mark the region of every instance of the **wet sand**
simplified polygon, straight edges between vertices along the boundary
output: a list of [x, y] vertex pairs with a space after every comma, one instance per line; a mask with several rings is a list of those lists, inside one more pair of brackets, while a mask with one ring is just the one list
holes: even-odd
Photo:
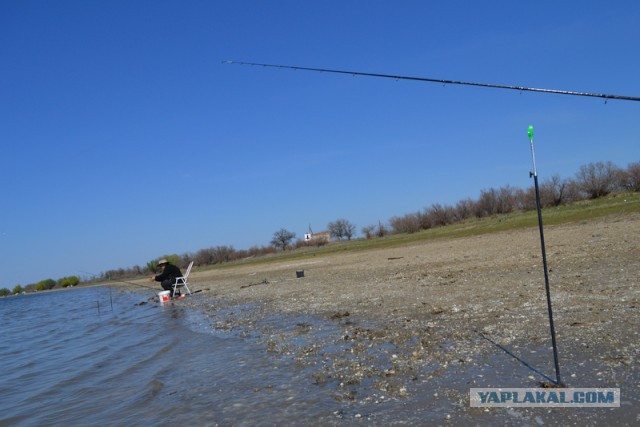
[[[226, 267], [191, 273], [192, 290], [204, 291], [178, 303], [206, 311], [214, 331], [237, 334], [256, 341], [275, 356], [295, 360], [300, 368], [308, 371], [310, 394], [316, 387], [329, 388], [343, 409], [334, 414], [336, 422], [364, 418], [379, 423], [437, 424], [592, 425], [606, 424], [633, 425], [639, 422], [640, 391], [637, 359], [640, 348], [639, 286], [640, 268], [640, 214], [636, 213], [544, 228], [562, 379], [568, 387], [608, 387], [621, 389], [621, 408], [469, 408], [470, 387], [537, 387], [555, 380], [538, 230], [533, 228], [467, 238], [437, 239], [395, 248], [310, 257], [304, 260]], [[304, 270], [304, 277], [297, 278], [298, 270]]]

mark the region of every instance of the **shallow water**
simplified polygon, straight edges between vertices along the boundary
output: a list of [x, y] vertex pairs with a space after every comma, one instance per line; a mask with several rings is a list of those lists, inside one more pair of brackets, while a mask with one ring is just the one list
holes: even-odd
[[[86, 288], [0, 299], [0, 321], [3, 326], [0, 355], [6, 367], [0, 379], [0, 425], [234, 425], [239, 426], [274, 425], [508, 425], [597, 425], [611, 420], [617, 425], [633, 425], [638, 421], [637, 370], [620, 367], [607, 370], [600, 364], [582, 358], [562, 361], [572, 386], [595, 387], [595, 372], [604, 372], [605, 385], [610, 387], [622, 382], [623, 407], [614, 409], [584, 408], [560, 409], [538, 408], [468, 408], [469, 387], [532, 387], [544, 379], [530, 367], [552, 376], [548, 347], [516, 342], [508, 347], [531, 366], [525, 366], [481, 336], [470, 345], [474, 352], [461, 352], [454, 342], [443, 342], [437, 354], [426, 354], [423, 362], [412, 364], [410, 356], [415, 340], [397, 346], [389, 342], [344, 339], [358, 327], [374, 329], [379, 326], [354, 319], [336, 321], [312, 316], [263, 314], [258, 328], [237, 328], [233, 319], [257, 307], [243, 306], [216, 310], [180, 301], [162, 305], [150, 299], [152, 292], [133, 292], [115, 288]], [[403, 369], [411, 375], [386, 375], [391, 369]], [[354, 373], [365, 373], [357, 382], [349, 383], [344, 378], [355, 378]], [[410, 355], [394, 361], [394, 355]], [[399, 387], [406, 388], [406, 393], [397, 393]]]
[[105, 287], [72, 290], [0, 299], [0, 321], [3, 327], [0, 355], [6, 367], [0, 379], [0, 425], [133, 425], [141, 423], [155, 425], [186, 423], [193, 425], [254, 425], [320, 418], [330, 413], [336, 402], [326, 393], [305, 393], [308, 384], [283, 360], [277, 362], [258, 345], [231, 335], [222, 336], [211, 333], [206, 321], [193, 310], [185, 310], [177, 304], [160, 305], [154, 301], [141, 305], [150, 295], [131, 293]]

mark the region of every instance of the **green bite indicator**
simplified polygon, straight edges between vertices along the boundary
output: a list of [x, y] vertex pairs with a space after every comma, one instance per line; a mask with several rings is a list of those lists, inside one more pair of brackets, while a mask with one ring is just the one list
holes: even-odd
[[529, 125], [528, 130], [528, 135], [530, 140], [533, 139], [534, 132], [533, 129], [533, 125]]

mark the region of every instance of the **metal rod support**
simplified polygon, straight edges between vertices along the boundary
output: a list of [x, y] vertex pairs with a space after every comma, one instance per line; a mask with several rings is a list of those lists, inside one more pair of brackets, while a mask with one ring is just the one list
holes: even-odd
[[539, 188], [538, 179], [535, 162], [532, 133], [531, 134], [530, 141], [533, 166], [533, 170], [532, 174], [534, 181], [536, 201], [540, 239], [544, 273], [546, 296], [550, 329], [552, 344], [554, 361], [556, 376], [556, 385], [563, 386], [561, 378], [559, 363], [555, 329], [553, 319], [552, 305], [549, 280], [548, 268], [545, 245], [543, 226], [540, 195]]

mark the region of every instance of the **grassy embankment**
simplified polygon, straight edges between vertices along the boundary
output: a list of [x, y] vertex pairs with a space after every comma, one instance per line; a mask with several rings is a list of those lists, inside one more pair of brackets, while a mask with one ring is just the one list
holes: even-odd
[[[349, 251], [360, 251], [393, 247], [439, 238], [451, 238], [466, 237], [538, 226], [537, 210], [523, 212], [518, 212], [479, 219], [475, 218], [458, 223], [409, 234], [402, 234], [388, 235], [382, 238], [358, 239], [350, 241], [334, 242], [322, 247], [311, 247], [282, 252], [278, 254], [258, 257], [203, 268], [203, 270], [225, 268], [232, 268], [238, 265], [256, 264], [280, 261], [297, 260]], [[542, 212], [544, 226], [584, 222], [611, 215], [624, 215], [635, 212], [640, 212], [640, 193], [622, 193], [594, 200], [587, 200], [552, 208], [545, 208]]]

